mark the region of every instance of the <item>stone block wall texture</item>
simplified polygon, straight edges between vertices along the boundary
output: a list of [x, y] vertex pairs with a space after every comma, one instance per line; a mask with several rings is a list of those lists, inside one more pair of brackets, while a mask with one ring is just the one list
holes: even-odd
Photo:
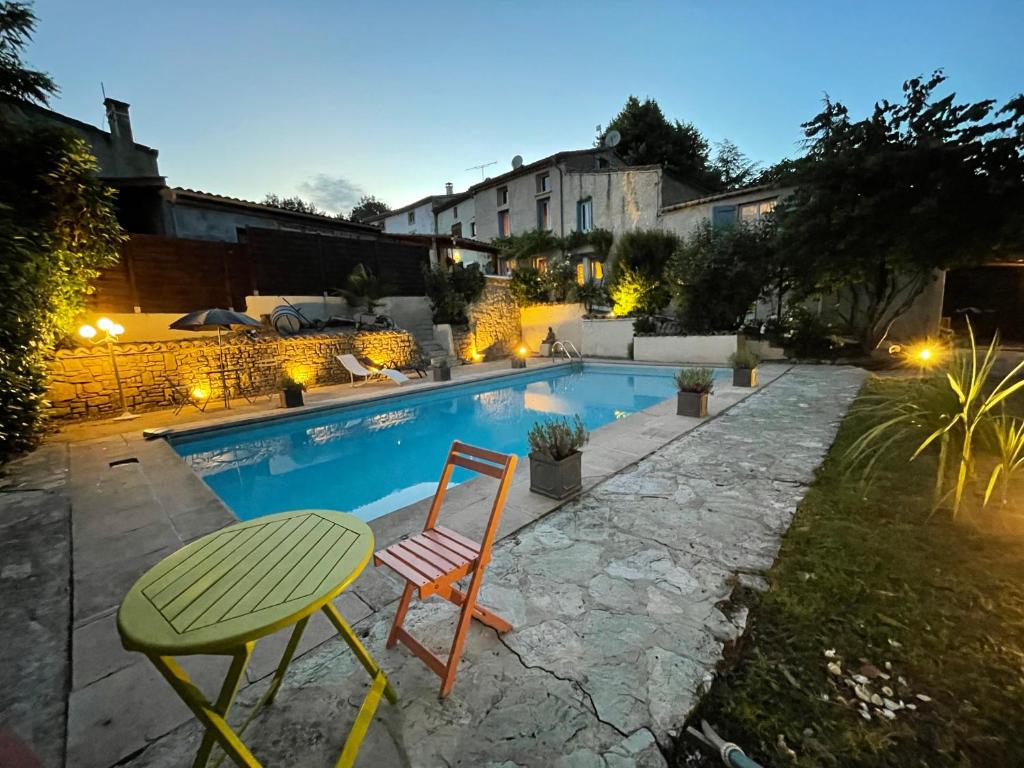
[[[266, 394], [277, 390], [280, 376], [286, 373], [310, 386], [348, 382], [349, 376], [334, 356], [349, 352], [378, 363], [410, 363], [417, 354], [414, 338], [405, 331], [323, 333], [290, 337], [267, 334], [252, 338], [242, 335], [223, 340], [229, 390], [235, 395], [238, 381], [249, 390]], [[118, 344], [114, 350], [128, 408], [136, 413], [173, 406], [174, 386], [186, 393], [198, 388], [215, 400], [221, 396], [220, 355], [216, 337], [202, 337], [194, 340]], [[120, 403], [114, 373], [106, 346], [59, 351], [50, 366], [49, 413], [53, 419], [72, 420], [107, 417], [120, 414]]]
[[522, 334], [519, 308], [511, 296], [508, 279], [488, 277], [483, 294], [472, 306], [469, 313], [469, 330], [452, 329], [457, 353], [461, 359], [471, 359], [474, 352], [491, 358], [505, 356], [519, 344]]

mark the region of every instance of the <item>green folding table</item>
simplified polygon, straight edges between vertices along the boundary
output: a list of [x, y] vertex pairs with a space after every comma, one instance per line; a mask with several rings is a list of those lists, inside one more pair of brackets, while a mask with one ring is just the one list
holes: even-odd
[[[193, 765], [204, 767], [216, 742], [240, 766], [260, 766], [239, 736], [261, 707], [272, 702], [311, 615], [321, 609], [373, 679], [336, 766], [352, 766], [382, 694], [393, 704], [398, 700], [394, 689], [345, 621], [332, 601], [356, 579], [371, 557], [374, 539], [369, 527], [353, 515], [327, 510], [301, 510], [281, 513], [230, 526], [191, 543], [150, 569], [131, 589], [120, 606], [117, 625], [125, 648], [144, 653], [207, 729]], [[268, 689], [244, 724], [236, 731], [225, 721], [257, 639], [290, 626], [294, 629]], [[208, 701], [173, 657], [198, 654], [231, 656], [232, 662], [216, 702]]]

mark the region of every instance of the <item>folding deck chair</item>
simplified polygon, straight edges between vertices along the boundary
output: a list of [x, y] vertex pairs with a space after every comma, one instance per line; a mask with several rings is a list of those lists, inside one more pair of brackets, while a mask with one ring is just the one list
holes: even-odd
[[365, 368], [352, 354], [340, 354], [335, 357], [350, 374], [352, 386], [356, 386], [356, 377], [363, 377], [363, 384], [377, 377], [386, 377], [396, 384], [401, 385], [409, 381], [409, 378], [399, 371], [388, 368], [379, 368], [371, 369]]
[[[517, 460], [516, 455], [506, 455], [455, 441], [451, 447], [423, 531], [375, 553], [374, 564], [387, 566], [407, 581], [386, 644], [391, 649], [399, 640], [442, 679], [440, 697], [447, 696], [452, 687], [469, 625], [473, 618], [501, 633], [509, 632], [513, 627], [508, 622], [476, 604], [485, 569], [490, 560], [492, 546]], [[499, 484], [482, 543], [478, 543], [438, 524], [437, 520], [452, 473], [456, 465], [498, 479]], [[462, 608], [455, 635], [447, 660], [436, 657], [402, 627], [414, 591], [422, 601], [434, 594]], [[455, 584], [470, 573], [472, 577], [467, 591], [463, 593]]]

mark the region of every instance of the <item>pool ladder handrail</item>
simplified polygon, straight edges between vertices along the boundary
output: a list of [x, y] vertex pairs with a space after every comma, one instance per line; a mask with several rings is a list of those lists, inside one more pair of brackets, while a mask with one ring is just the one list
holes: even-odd
[[574, 355], [581, 361], [583, 360], [583, 356], [576, 348], [572, 342], [567, 340], [558, 340], [552, 345], [551, 350], [552, 357], [559, 349], [570, 361], [574, 359]]

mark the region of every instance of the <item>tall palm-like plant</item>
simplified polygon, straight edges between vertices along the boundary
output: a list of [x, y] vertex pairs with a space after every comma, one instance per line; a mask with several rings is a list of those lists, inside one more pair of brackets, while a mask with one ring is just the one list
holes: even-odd
[[891, 448], [911, 439], [921, 440], [909, 458], [911, 462], [934, 445], [938, 445], [938, 460], [934, 490], [934, 501], [936, 508], [952, 495], [952, 514], [958, 516], [969, 479], [973, 476], [976, 438], [984, 429], [992, 427], [997, 414], [993, 409], [1024, 387], [1024, 379], [1014, 381], [1024, 367], [1024, 360], [993, 385], [989, 384], [999, 351], [998, 338], [994, 338], [982, 357], [979, 353], [972, 329], [968, 323], [970, 346], [968, 352], [954, 355], [944, 372], [922, 379], [894, 394], [885, 393], [865, 398], [857, 410], [874, 424], [850, 445], [846, 457], [851, 467], [862, 467], [865, 477], [869, 476], [878, 462]]
[[351, 271], [345, 287], [334, 292], [344, 297], [350, 306], [355, 307], [364, 306], [367, 313], [372, 314], [380, 304], [380, 300], [392, 292], [392, 287], [373, 274], [364, 264], [360, 263]]
[[984, 504], [987, 505], [997, 484], [1001, 480], [1001, 498], [1003, 505], [1007, 503], [1009, 484], [1013, 476], [1024, 468], [1024, 420], [1015, 419], [1004, 414], [997, 419], [993, 426], [993, 434], [998, 451], [998, 462], [993, 468], [985, 491]]

